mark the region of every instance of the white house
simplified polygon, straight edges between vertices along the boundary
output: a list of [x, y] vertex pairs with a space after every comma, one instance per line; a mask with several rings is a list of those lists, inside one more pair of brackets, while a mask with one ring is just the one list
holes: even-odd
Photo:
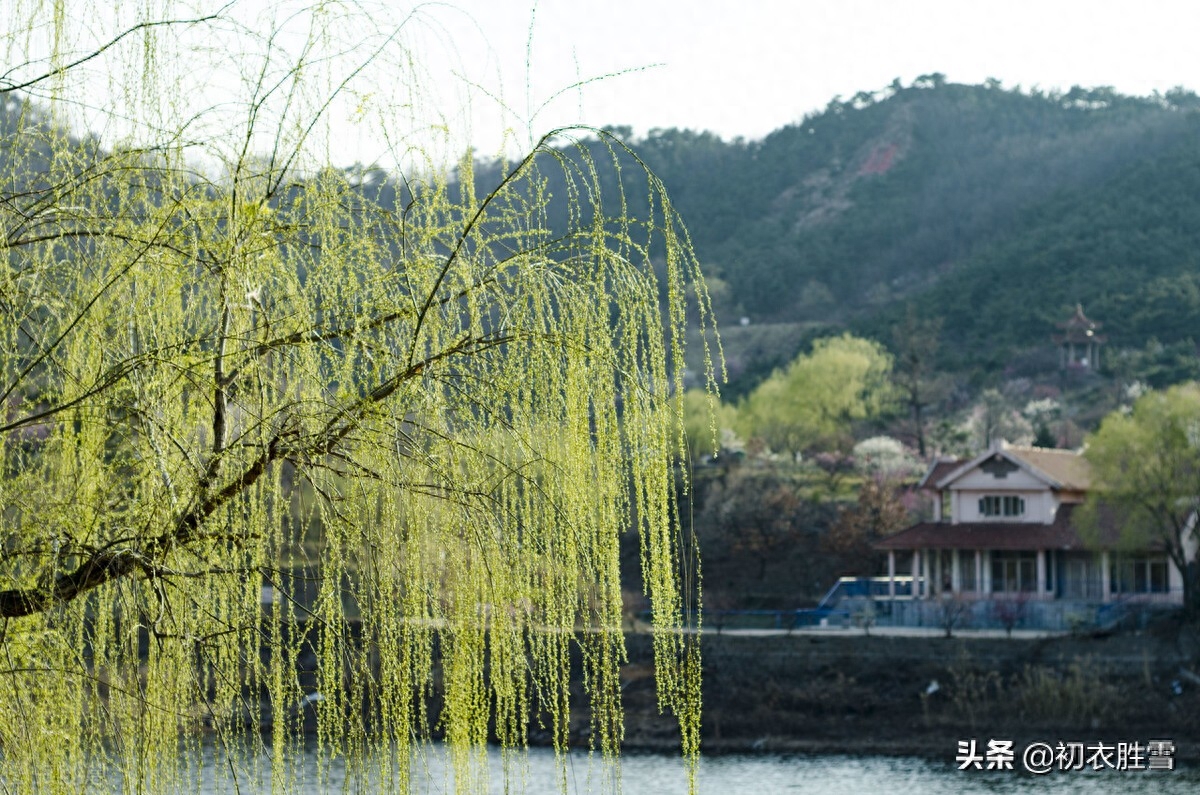
[[918, 486], [934, 495], [934, 521], [919, 523], [876, 544], [888, 554], [889, 596], [894, 597], [898, 562], [913, 577], [912, 598], [916, 600], [952, 595], [971, 600], [1006, 600], [1101, 604], [1119, 601], [1183, 604], [1183, 578], [1158, 542], [1136, 550], [1121, 542], [1121, 532], [1110, 522], [1101, 522], [1101, 529], [1088, 535], [1078, 531], [1072, 519], [1090, 487], [1087, 461], [1074, 451], [1012, 446], [1000, 443], [972, 460], [936, 460]]

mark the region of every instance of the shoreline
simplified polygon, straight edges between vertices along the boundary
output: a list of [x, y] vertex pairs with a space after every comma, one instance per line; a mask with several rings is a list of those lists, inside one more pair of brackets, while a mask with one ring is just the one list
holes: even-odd
[[[706, 634], [701, 637], [703, 676], [701, 748], [705, 754], [761, 753], [911, 756], [953, 763], [959, 740], [1012, 740], [1017, 748], [1034, 742], [1104, 744], [1169, 739], [1176, 745], [1175, 759], [1200, 762], [1200, 632], [1188, 627], [1162, 631], [1088, 636], [1039, 634], [1026, 636], [916, 634], [826, 630], [791, 635], [753, 632]], [[679, 753], [679, 731], [672, 715], [658, 715], [649, 638], [633, 634], [626, 637], [629, 661], [622, 674], [625, 708], [625, 751]], [[585, 714], [572, 727], [585, 731]]]

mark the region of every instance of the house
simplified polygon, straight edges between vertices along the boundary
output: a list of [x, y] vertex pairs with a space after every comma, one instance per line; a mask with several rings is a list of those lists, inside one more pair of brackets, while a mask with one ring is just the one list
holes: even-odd
[[[1159, 544], [1130, 549], [1114, 523], [1101, 521], [1099, 531], [1082, 532], [1074, 521], [1090, 485], [1088, 462], [1076, 451], [1010, 446], [1002, 442], [971, 460], [936, 460], [917, 486], [933, 496], [934, 517], [878, 542], [875, 547], [888, 553], [888, 598], [916, 602], [948, 598], [985, 603], [1017, 602], [1038, 618], [1030, 624], [1062, 627], [1082, 613], [1116, 603], [1183, 604], [1183, 578]], [[894, 619], [922, 622], [923, 613], [919, 604], [894, 611]], [[901, 596], [896, 587], [898, 567], [912, 577], [911, 596]], [[977, 614], [988, 605], [978, 605]]]

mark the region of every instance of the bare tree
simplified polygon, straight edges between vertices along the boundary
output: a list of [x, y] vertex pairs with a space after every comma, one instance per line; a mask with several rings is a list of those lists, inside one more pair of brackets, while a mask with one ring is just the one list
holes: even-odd
[[993, 603], [992, 614], [1006, 632], [1007, 637], [1011, 637], [1013, 629], [1017, 627], [1024, 619], [1026, 615], [1029, 601], [1028, 594], [1020, 592], [1011, 597], [998, 600]]
[[932, 401], [931, 396], [934, 392], [935, 358], [937, 353], [942, 322], [940, 318], [920, 317], [913, 305], [908, 304], [904, 319], [892, 327], [893, 347], [896, 356], [893, 374], [893, 379], [905, 405], [911, 413], [914, 433], [919, 454], [923, 459], [927, 456], [925, 431], [925, 410]]
[[946, 638], [953, 638], [953, 631], [967, 621], [971, 614], [972, 603], [959, 594], [943, 594], [938, 602], [938, 616], [939, 624], [943, 628]]

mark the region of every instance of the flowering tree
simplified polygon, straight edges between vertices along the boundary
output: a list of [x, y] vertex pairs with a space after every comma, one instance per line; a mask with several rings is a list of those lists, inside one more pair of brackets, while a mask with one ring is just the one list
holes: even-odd
[[[699, 270], [660, 182], [640, 173], [655, 212], [634, 222], [601, 192], [595, 152], [628, 158], [620, 142], [602, 133], [554, 132], [479, 192], [468, 157], [452, 180], [432, 157], [397, 175], [333, 168], [323, 122], [340, 99], [380, 95], [382, 127], [397, 163], [414, 153], [402, 134], [422, 122], [419, 105], [393, 100], [415, 85], [408, 18], [389, 27], [379, 9], [322, 5], [260, 29], [218, 13], [118, 20], [119, 29], [76, 31], [65, 22], [97, 10], [54, 3], [4, 39], [14, 66], [1, 76], [0, 267], [0, 460], [0, 781], [15, 791], [75, 792], [120, 780], [129, 792], [189, 787], [204, 730], [218, 740], [217, 785], [233, 789], [266, 755], [275, 792], [293, 789], [305, 711], [315, 710], [318, 759], [345, 758], [349, 774], [391, 792], [410, 787], [410, 749], [435, 732], [446, 738], [459, 792], [486, 787], [485, 742], [522, 747], [530, 717], [542, 712], [560, 752], [568, 743], [571, 648], [581, 648], [595, 746], [613, 757], [622, 739], [618, 667], [624, 658], [617, 536], [631, 526], [641, 531], [643, 578], [652, 605], [660, 702], [679, 716], [685, 754], [695, 760], [698, 737], [699, 652], [678, 629], [697, 599], [694, 550], [678, 530], [672, 473], [682, 454], [682, 344], [686, 294], [709, 316]], [[209, 71], [233, 66], [243, 92], [209, 108], [194, 105]], [[97, 111], [90, 96], [100, 75], [120, 105]], [[568, 204], [565, 225], [548, 221], [553, 200]], [[311, 651], [315, 673], [301, 678], [296, 660]], [[546, 189], [551, 176], [568, 189], [555, 200]], [[69, 124], [77, 120], [98, 133], [77, 138]], [[445, 696], [436, 715], [428, 697], [436, 686]]]

